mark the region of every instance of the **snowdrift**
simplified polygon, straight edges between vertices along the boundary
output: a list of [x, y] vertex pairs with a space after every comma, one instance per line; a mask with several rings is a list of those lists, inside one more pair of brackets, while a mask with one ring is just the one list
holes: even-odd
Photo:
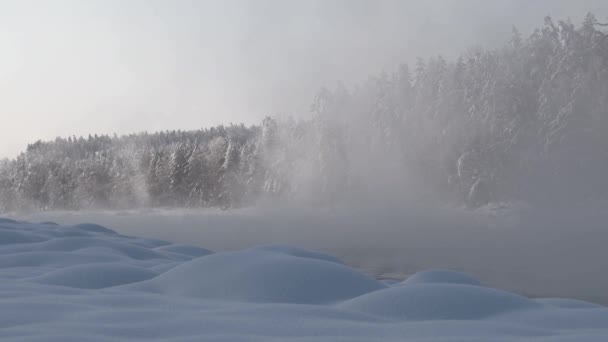
[[331, 303], [365, 294], [386, 287], [379, 282], [346, 266], [337, 263], [329, 258], [292, 249], [270, 248], [256, 248], [243, 251], [219, 253], [187, 262], [174, 268], [155, 278], [131, 288], [166, 294], [247, 302], [316, 304]]
[[538, 308], [539, 304], [529, 299], [513, 294], [493, 289], [476, 286], [453, 284], [430, 284], [426, 285], [413, 285], [393, 288], [364, 295], [344, 303], [340, 307], [348, 309], [395, 319], [425, 320], [456, 319], [479, 319], [517, 310], [531, 309]]
[[533, 299], [484, 286], [480, 281], [466, 274], [447, 270], [433, 270], [416, 273], [402, 282], [381, 282], [347, 266], [333, 256], [286, 246], [263, 246], [237, 251], [215, 253], [202, 248], [122, 235], [107, 228], [92, 224], [62, 226], [49, 222], [36, 224], [0, 219], [0, 340], [5, 341], [338, 341], [402, 341], [407, 340], [444, 341], [608, 341], [608, 308], [576, 300], [555, 298]]

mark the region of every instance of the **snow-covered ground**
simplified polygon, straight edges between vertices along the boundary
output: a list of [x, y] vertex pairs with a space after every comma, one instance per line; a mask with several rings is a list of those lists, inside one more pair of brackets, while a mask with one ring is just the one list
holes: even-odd
[[240, 250], [214, 253], [206, 249], [147, 238], [125, 236], [95, 224], [59, 225], [51, 223], [33, 224], [0, 219], [0, 340], [5, 341], [277, 341], [518, 341], [608, 341], [608, 309], [599, 305], [568, 299], [533, 299], [484, 286], [472, 276], [452, 271], [434, 270], [416, 273], [403, 281], [383, 282], [347, 266], [336, 258], [322, 253], [286, 246], [261, 246]]
[[381, 208], [367, 205], [363, 208], [336, 209], [331, 212], [299, 208], [252, 208], [237, 210], [169, 210], [43, 212], [11, 216], [17, 219], [33, 222], [53, 221], [63, 224], [77, 224], [83, 222], [95, 222], [122, 233], [208, 248], [217, 251], [237, 250], [265, 244], [282, 244], [317, 250], [337, 256], [347, 264], [377, 278], [402, 280], [418, 271], [434, 268], [447, 268], [472, 274], [490, 286], [535, 297], [569, 297], [608, 305], [608, 274], [606, 270], [608, 231], [606, 224], [608, 217], [605, 204], [597, 203], [595, 207], [589, 205], [559, 209], [532, 209], [522, 204], [487, 207], [475, 212], [429, 206], [417, 209], [390, 208], [384, 203]]

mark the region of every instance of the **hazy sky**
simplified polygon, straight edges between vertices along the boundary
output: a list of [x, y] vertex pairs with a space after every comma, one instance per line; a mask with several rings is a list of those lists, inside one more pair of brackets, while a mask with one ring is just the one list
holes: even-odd
[[571, 18], [578, 23], [588, 10], [596, 13], [598, 19], [608, 21], [608, 0], [454, 0], [450, 1], [306, 0], [213, 0], [0, 0], [0, 157], [14, 156], [29, 142], [59, 136], [169, 129], [191, 129], [222, 123], [239, 122], [254, 123], [266, 115], [283, 114], [301, 115], [307, 111], [316, 90], [323, 85], [332, 85], [340, 80], [349, 84], [381, 70], [392, 70], [401, 62], [439, 53], [451, 56], [474, 44], [490, 46], [505, 43], [514, 24], [526, 34], [549, 14], [556, 18]]

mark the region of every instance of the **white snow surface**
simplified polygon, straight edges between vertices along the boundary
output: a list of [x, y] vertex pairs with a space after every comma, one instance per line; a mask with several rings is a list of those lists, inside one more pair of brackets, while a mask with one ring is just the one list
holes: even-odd
[[202, 248], [173, 244], [159, 240], [126, 236], [94, 224], [62, 226], [51, 223], [36, 224], [0, 219], [0, 341], [384, 341], [608, 341], [608, 308], [578, 300], [551, 298], [533, 299], [485, 286], [471, 275], [447, 270], [433, 270], [416, 273], [402, 282], [382, 282], [347, 266], [333, 256], [288, 246], [261, 246], [238, 251], [212, 252]]

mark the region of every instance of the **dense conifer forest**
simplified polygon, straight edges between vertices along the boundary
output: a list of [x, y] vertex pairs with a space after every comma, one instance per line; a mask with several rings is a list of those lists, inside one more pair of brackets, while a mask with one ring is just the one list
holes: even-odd
[[500, 201], [558, 201], [564, 197], [594, 200], [608, 200], [608, 35], [593, 15], [589, 14], [581, 25], [546, 18], [543, 26], [524, 38], [515, 28], [511, 39], [500, 49], [471, 48], [450, 62], [441, 56], [418, 60], [413, 66], [403, 65], [391, 73], [380, 73], [357, 85], [321, 89], [314, 100], [309, 118], [297, 119], [268, 117], [255, 126], [233, 125], [194, 130], [107, 136], [70, 137], [32, 143], [16, 158], [0, 162], [0, 212], [25, 209], [43, 210], [97, 208], [182, 207], [239, 207], [274, 198], [326, 205], [338, 203], [356, 195], [374, 193], [375, 188], [385, 187], [406, 192], [414, 186], [451, 203], [473, 207]]

